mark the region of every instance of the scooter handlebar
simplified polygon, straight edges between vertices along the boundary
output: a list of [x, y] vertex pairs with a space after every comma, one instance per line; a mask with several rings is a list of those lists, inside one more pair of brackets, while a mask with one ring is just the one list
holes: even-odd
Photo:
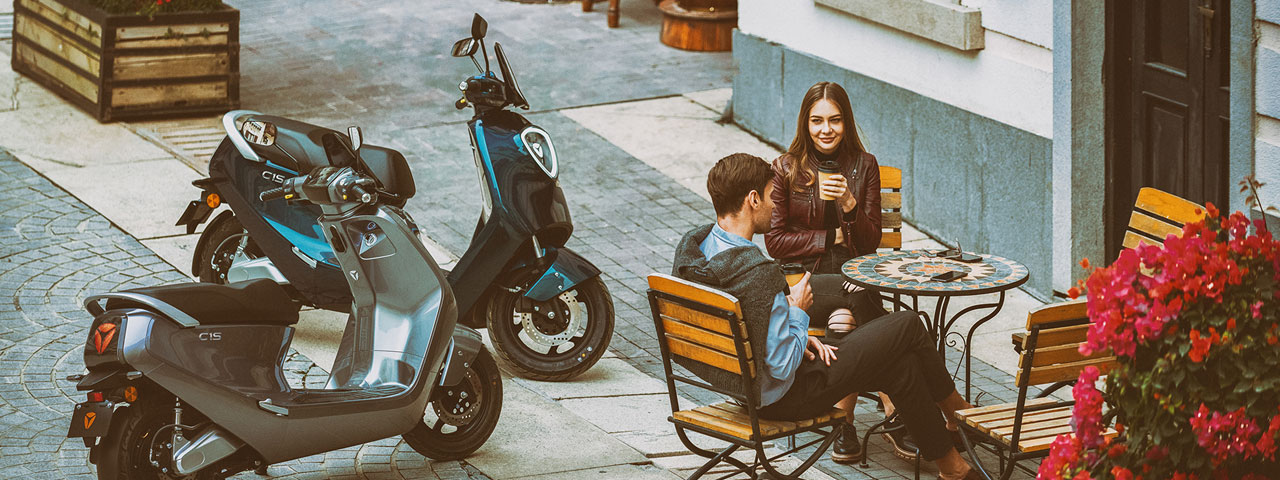
[[264, 202], [286, 197], [286, 189], [282, 188], [273, 188], [268, 190], [261, 192], [259, 196], [259, 199]]
[[361, 203], [369, 203], [373, 200], [373, 196], [359, 184], [355, 184], [351, 188], [352, 193], [354, 193]]

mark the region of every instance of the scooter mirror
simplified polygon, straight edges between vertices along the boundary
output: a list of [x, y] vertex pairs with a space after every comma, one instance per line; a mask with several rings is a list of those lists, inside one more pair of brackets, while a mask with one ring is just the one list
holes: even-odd
[[247, 142], [263, 146], [272, 146], [275, 142], [277, 131], [276, 126], [268, 122], [250, 120], [243, 123], [241, 127], [241, 134]]
[[348, 130], [349, 138], [352, 149], [357, 152], [359, 151], [363, 143], [361, 127], [355, 126], [351, 126]]
[[451, 55], [454, 57], [467, 57], [472, 55], [478, 50], [479, 42], [473, 38], [467, 38], [458, 41], [453, 45]]
[[487, 23], [477, 12], [473, 18], [472, 31], [471, 38], [477, 39], [481, 39], [485, 37], [487, 30]]

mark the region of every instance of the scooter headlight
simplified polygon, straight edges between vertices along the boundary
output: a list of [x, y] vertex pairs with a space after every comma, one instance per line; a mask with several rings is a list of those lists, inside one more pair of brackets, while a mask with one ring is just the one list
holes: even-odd
[[530, 155], [535, 162], [550, 178], [555, 179], [558, 174], [558, 162], [555, 150], [549, 134], [539, 127], [529, 126], [520, 133], [520, 138], [523, 144], [525, 152]]

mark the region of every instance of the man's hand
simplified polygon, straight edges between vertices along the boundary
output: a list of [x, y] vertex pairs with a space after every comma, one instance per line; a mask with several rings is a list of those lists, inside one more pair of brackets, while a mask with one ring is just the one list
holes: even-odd
[[791, 294], [786, 296], [789, 305], [802, 309], [807, 311], [811, 306], [813, 302], [812, 290], [809, 282], [811, 274], [806, 272], [802, 278], [794, 285], [790, 289]]
[[839, 348], [822, 343], [817, 337], [808, 336], [808, 344], [805, 353], [805, 359], [810, 362], [816, 358], [821, 359], [825, 365], [830, 366], [832, 361], [836, 359], [835, 351]]

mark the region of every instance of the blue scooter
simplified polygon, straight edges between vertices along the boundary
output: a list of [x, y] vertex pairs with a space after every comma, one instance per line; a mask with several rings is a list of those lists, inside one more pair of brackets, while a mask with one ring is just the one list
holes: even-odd
[[[614, 304], [596, 266], [564, 246], [574, 229], [558, 177], [558, 158], [549, 133], [506, 107], [529, 108], [500, 43], [493, 44], [501, 78], [491, 70], [484, 42], [487, 24], [478, 14], [473, 18], [472, 35], [453, 45], [452, 56], [470, 58], [480, 72], [459, 84], [465, 95], [454, 106], [475, 110], [467, 125], [481, 184], [483, 207], [469, 247], [446, 277], [456, 295], [460, 323], [476, 328], [487, 326], [496, 351], [520, 375], [530, 379], [560, 381], [576, 377], [596, 363], [608, 347], [614, 327]], [[227, 136], [210, 160], [209, 177], [192, 183], [203, 190], [199, 200], [192, 201], [177, 223], [192, 232], [222, 203], [231, 208], [211, 220], [195, 247], [192, 272], [204, 282], [225, 283], [266, 278], [281, 284], [302, 304], [343, 312], [349, 311], [352, 295], [317, 220], [321, 213], [316, 206], [260, 201], [259, 194], [320, 166], [309, 159], [324, 158], [341, 147], [331, 144], [335, 131], [286, 118], [242, 110], [227, 113], [221, 120]], [[398, 208], [415, 195], [415, 186], [405, 156], [392, 149], [365, 144], [360, 153], [372, 176], [379, 181], [384, 202]], [[474, 56], [478, 49], [486, 58], [483, 68]]]

